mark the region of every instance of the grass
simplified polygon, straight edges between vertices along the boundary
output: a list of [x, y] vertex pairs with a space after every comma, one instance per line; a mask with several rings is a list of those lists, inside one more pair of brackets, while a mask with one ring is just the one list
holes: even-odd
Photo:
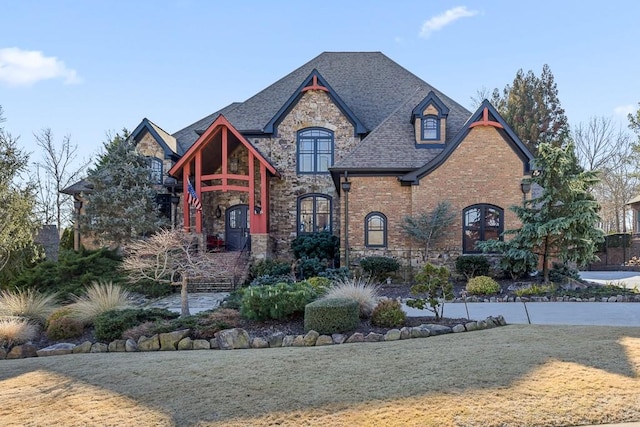
[[101, 314], [111, 310], [128, 308], [130, 306], [129, 297], [129, 292], [123, 289], [120, 285], [114, 284], [112, 282], [98, 281], [91, 284], [87, 289], [85, 295], [79, 297], [75, 296], [73, 298], [75, 302], [68, 307], [72, 310], [72, 317], [86, 324], [91, 324], [96, 317]]
[[56, 302], [56, 294], [43, 294], [32, 289], [24, 290], [10, 291], [4, 290], [0, 292], [0, 316], [12, 316], [25, 317], [42, 324], [44, 324], [49, 315], [55, 311], [59, 307]]
[[23, 344], [36, 338], [39, 331], [39, 326], [29, 319], [21, 317], [0, 317], [0, 347], [10, 348], [15, 345]]
[[92, 354], [0, 361], [0, 425], [122, 425], [123, 420], [135, 420], [135, 425], [244, 426], [368, 426], [379, 425], [412, 426], [555, 426], [640, 421], [640, 328], [515, 325], [495, 329], [403, 341], [319, 347], [257, 350]]
[[328, 298], [349, 299], [358, 302], [359, 306], [360, 318], [368, 318], [378, 303], [379, 293], [378, 287], [368, 282], [367, 280], [359, 277], [348, 279], [343, 279], [336, 281], [326, 293], [323, 298]]

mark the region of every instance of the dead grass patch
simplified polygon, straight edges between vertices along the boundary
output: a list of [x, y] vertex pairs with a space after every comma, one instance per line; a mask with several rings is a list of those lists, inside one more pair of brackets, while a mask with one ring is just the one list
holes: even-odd
[[[64, 409], [83, 416], [65, 416], [55, 423], [67, 426], [104, 424], [114, 410], [111, 403], [124, 399], [122, 409], [117, 409], [119, 421], [136, 419], [136, 425], [260, 426], [275, 425], [343, 426], [376, 425], [422, 426], [535, 426], [592, 424], [640, 420], [640, 328], [631, 328], [522, 325], [468, 333], [394, 342], [303, 348], [286, 348], [263, 350], [97, 354], [0, 361], [0, 423], [30, 424], [34, 415], [48, 415]], [[94, 392], [108, 400], [106, 405], [91, 405]]]

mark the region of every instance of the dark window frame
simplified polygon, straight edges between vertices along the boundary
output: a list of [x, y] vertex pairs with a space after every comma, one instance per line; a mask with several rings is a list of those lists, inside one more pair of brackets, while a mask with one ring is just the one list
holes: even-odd
[[[487, 240], [486, 236], [488, 229], [494, 230], [498, 236], [498, 240], [503, 241], [504, 221], [504, 210], [498, 206], [490, 204], [474, 204], [463, 209], [462, 214], [462, 238], [463, 254], [479, 253], [483, 252], [475, 248], [475, 243]], [[468, 212], [475, 209], [481, 210], [479, 214], [481, 219], [479, 229], [469, 226], [466, 221]], [[487, 226], [487, 210], [493, 210], [499, 213], [499, 223], [497, 227]], [[466, 234], [468, 230], [477, 231], [479, 235], [478, 239], [474, 241], [474, 245], [471, 249], [467, 247], [467, 243]]]
[[[429, 114], [422, 117], [421, 120], [421, 140], [426, 141], [435, 141], [440, 140], [441, 129], [440, 128], [440, 122], [439, 117], [435, 115]], [[431, 122], [435, 124], [434, 131], [435, 129], [435, 137], [431, 138], [425, 136], [426, 125]]]
[[[387, 248], [387, 232], [388, 228], [387, 223], [387, 217], [382, 213], [377, 211], [373, 211], [366, 215], [365, 219], [364, 224], [365, 246], [369, 248]], [[369, 244], [370, 236], [370, 231], [382, 231], [382, 244]], [[370, 221], [375, 217], [379, 217], [382, 221], [382, 230], [372, 230], [370, 227]]]
[[[329, 174], [329, 170], [319, 170], [319, 159], [321, 155], [330, 155], [330, 161], [328, 167], [332, 167], [334, 162], [335, 142], [335, 137], [334, 132], [328, 129], [319, 127], [311, 127], [298, 130], [296, 137], [296, 170], [298, 174], [305, 174], [309, 175], [322, 174]], [[303, 170], [302, 168], [301, 155], [312, 155], [313, 161], [312, 170]], [[308, 152], [301, 151], [301, 140], [308, 139], [313, 140], [313, 150]], [[329, 141], [330, 147], [329, 152], [321, 152], [318, 148], [318, 141]], [[326, 135], [310, 135], [314, 132], [322, 132]]]
[[[150, 180], [155, 184], [163, 184], [164, 165], [162, 160], [156, 157], [146, 157], [149, 165], [149, 172]], [[159, 165], [159, 168], [154, 168], [154, 165]]]
[[[318, 193], [309, 193], [298, 197], [297, 201], [296, 220], [296, 234], [298, 235], [324, 231], [332, 233], [333, 229], [333, 201], [332, 197], [326, 194]], [[318, 207], [318, 199], [323, 200], [327, 200], [329, 205], [328, 214], [329, 230], [324, 230], [318, 229], [318, 214], [319, 216]], [[311, 230], [301, 229], [304, 224], [301, 220], [302, 215], [301, 208], [303, 202], [308, 199], [313, 199], [312, 206], [312, 223]], [[324, 215], [324, 212], [319, 213]]]

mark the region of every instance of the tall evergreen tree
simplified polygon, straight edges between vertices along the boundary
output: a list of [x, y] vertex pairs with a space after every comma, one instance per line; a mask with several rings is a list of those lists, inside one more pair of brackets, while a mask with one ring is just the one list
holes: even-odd
[[81, 217], [82, 232], [90, 235], [100, 244], [123, 244], [138, 236], [144, 236], [157, 231], [166, 221], [161, 217], [155, 199], [157, 193], [151, 180], [147, 159], [137, 152], [135, 145], [129, 138], [125, 128], [123, 135], [117, 134], [104, 145], [105, 151], [99, 156], [95, 167], [90, 170], [87, 179], [94, 189], [86, 195], [85, 215]]
[[498, 110], [505, 120], [528, 148], [535, 154], [540, 144], [546, 143], [558, 146], [566, 145], [569, 135], [569, 127], [567, 118], [558, 97], [558, 89], [549, 65], [545, 64], [539, 78], [530, 70], [525, 74], [522, 69], [518, 70], [512, 84], [505, 87], [501, 93], [497, 88], [493, 90], [492, 103]]

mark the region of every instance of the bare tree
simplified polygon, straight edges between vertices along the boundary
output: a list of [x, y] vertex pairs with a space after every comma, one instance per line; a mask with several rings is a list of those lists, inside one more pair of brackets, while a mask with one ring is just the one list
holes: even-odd
[[190, 315], [188, 301], [188, 283], [190, 278], [206, 278], [214, 280], [229, 271], [231, 266], [224, 265], [222, 261], [214, 256], [217, 254], [198, 253], [193, 237], [178, 230], [163, 230], [146, 239], [131, 242], [125, 248], [125, 254], [123, 266], [129, 273], [130, 279], [134, 282], [145, 280], [181, 286], [181, 315], [186, 316]]
[[477, 110], [482, 103], [486, 99], [492, 99], [492, 92], [487, 87], [483, 86], [482, 88], [477, 90], [475, 96], [471, 96], [471, 104], [470, 109], [473, 111]]
[[450, 232], [449, 228], [455, 220], [456, 216], [449, 201], [440, 201], [433, 210], [426, 212], [421, 212], [414, 217], [408, 216], [404, 217], [401, 227], [406, 234], [422, 244], [424, 248], [423, 260], [428, 260], [428, 256], [431, 244], [444, 237]]
[[50, 128], [46, 128], [34, 134], [37, 144], [42, 150], [42, 157], [40, 161], [35, 162], [37, 209], [37, 214], [41, 222], [45, 224], [56, 223], [60, 235], [63, 231], [63, 226], [71, 222], [72, 207], [71, 202], [71, 196], [63, 194], [60, 191], [77, 181], [89, 165], [90, 161], [82, 161], [77, 165], [73, 165], [77, 158], [77, 145], [72, 144], [69, 134], [65, 136], [59, 146], [57, 146]]
[[612, 162], [619, 160], [618, 153], [626, 150], [630, 143], [630, 136], [620, 128], [616, 130], [610, 118], [602, 117], [591, 117], [586, 124], [580, 123], [573, 132], [573, 137], [576, 150], [576, 154], [581, 165], [588, 170], [601, 170], [602, 168], [611, 166]]

